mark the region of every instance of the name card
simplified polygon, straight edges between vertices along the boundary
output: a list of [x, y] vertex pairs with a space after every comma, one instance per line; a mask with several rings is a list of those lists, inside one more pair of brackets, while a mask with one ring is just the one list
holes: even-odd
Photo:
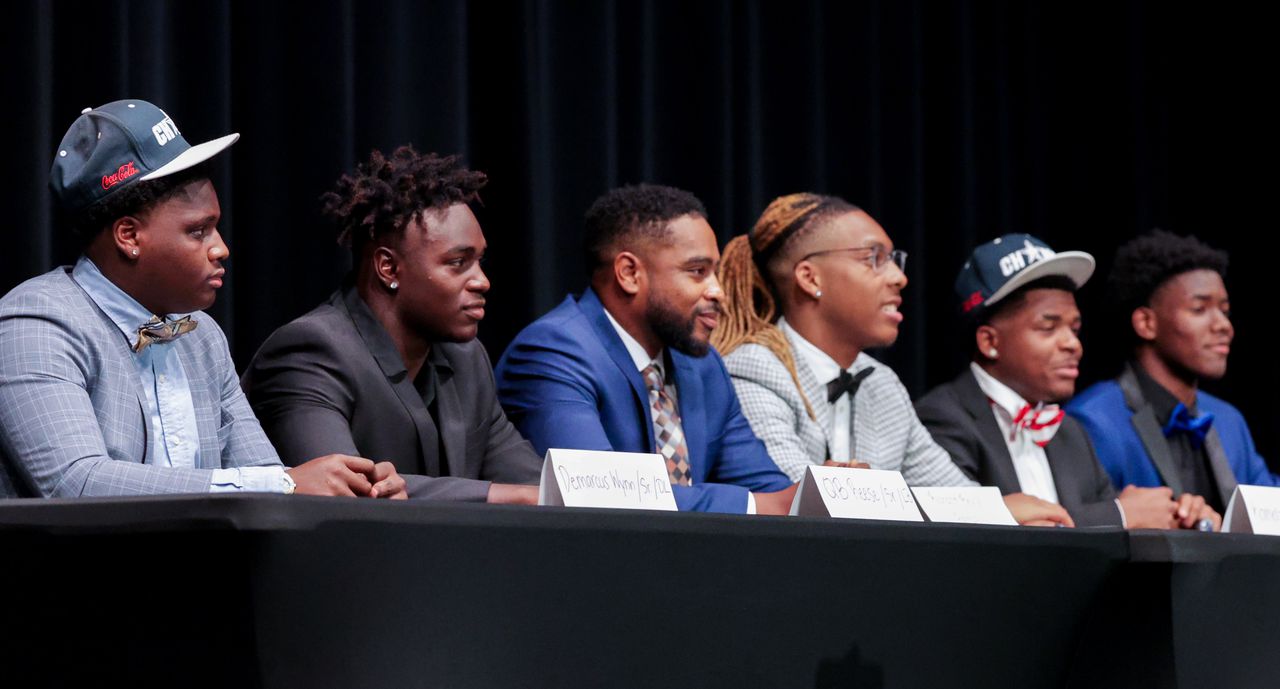
[[808, 468], [794, 498], [790, 514], [800, 516], [826, 516], [846, 518], [909, 521], [924, 521], [910, 490], [899, 472], [813, 465]]
[[919, 507], [929, 521], [936, 522], [1017, 526], [1017, 522], [1005, 504], [998, 488], [989, 486], [976, 487], [912, 487], [911, 490]]
[[1280, 535], [1280, 488], [1248, 485], [1238, 485], [1228, 504], [1222, 528], [1223, 532], [1238, 533], [1251, 533], [1269, 535]]
[[592, 451], [548, 448], [545, 456], [539, 491], [539, 504], [555, 506], [663, 510], [677, 511], [665, 460], [657, 454]]

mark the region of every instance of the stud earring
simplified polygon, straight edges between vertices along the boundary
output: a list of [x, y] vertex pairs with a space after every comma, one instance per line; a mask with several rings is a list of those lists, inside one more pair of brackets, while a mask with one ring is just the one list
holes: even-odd
[[398, 281], [393, 281], [389, 283], [388, 288], [393, 291], [398, 289]]
[[816, 298], [820, 298], [822, 295], [822, 291], [820, 290], [816, 290], [814, 296]]
[[139, 249], [135, 248], [131, 250], [131, 255], [135, 257], [139, 255]]
[[988, 351], [988, 357], [992, 359], [996, 359], [998, 357], [998, 353], [996, 349], [994, 348], [993, 348]]

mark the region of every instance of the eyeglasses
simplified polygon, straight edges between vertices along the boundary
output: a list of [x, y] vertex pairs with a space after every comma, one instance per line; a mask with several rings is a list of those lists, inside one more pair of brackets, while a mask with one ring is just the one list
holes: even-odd
[[900, 271], [905, 272], [905, 266], [908, 253], [902, 250], [888, 251], [878, 245], [867, 247], [851, 247], [813, 252], [802, 257], [797, 263], [813, 257], [840, 252], [869, 252], [867, 257], [869, 266], [877, 273], [882, 273], [890, 261], [897, 265]]

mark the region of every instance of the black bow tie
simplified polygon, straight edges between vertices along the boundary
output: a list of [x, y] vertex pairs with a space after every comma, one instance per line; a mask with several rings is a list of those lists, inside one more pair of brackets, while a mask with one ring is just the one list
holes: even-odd
[[868, 367], [859, 371], [856, 375], [852, 375], [846, 370], [842, 370], [837, 378], [827, 383], [828, 402], [833, 403], [843, 394], [848, 393], [852, 400], [863, 380], [873, 372], [874, 368]]

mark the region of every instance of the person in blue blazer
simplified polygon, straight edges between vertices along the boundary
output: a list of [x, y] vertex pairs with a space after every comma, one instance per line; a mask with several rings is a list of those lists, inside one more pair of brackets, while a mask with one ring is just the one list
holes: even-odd
[[1280, 485], [1256, 449], [1243, 415], [1226, 401], [1199, 390], [1200, 380], [1218, 380], [1224, 375], [1234, 331], [1230, 319], [1228, 294], [1224, 282], [1229, 256], [1194, 239], [1156, 230], [1119, 247], [1109, 279], [1110, 289], [1128, 322], [1134, 341], [1133, 357], [1117, 379], [1095, 384], [1075, 398], [1066, 409], [1088, 429], [1100, 459], [1115, 486], [1170, 486], [1175, 493], [1189, 492], [1202, 495], [1213, 509], [1222, 514], [1237, 484]]
[[676, 501], [680, 510], [783, 514], [789, 509], [796, 487], [777, 467], [743, 415], [723, 362], [708, 341], [720, 317], [722, 293], [715, 272], [720, 255], [702, 203], [689, 192], [658, 185], [633, 185], [612, 190], [595, 201], [585, 218], [585, 250], [592, 285], [579, 296], [570, 296], [515, 337], [495, 369], [499, 398], [511, 421], [540, 454], [551, 448], [658, 453], [666, 459]]

